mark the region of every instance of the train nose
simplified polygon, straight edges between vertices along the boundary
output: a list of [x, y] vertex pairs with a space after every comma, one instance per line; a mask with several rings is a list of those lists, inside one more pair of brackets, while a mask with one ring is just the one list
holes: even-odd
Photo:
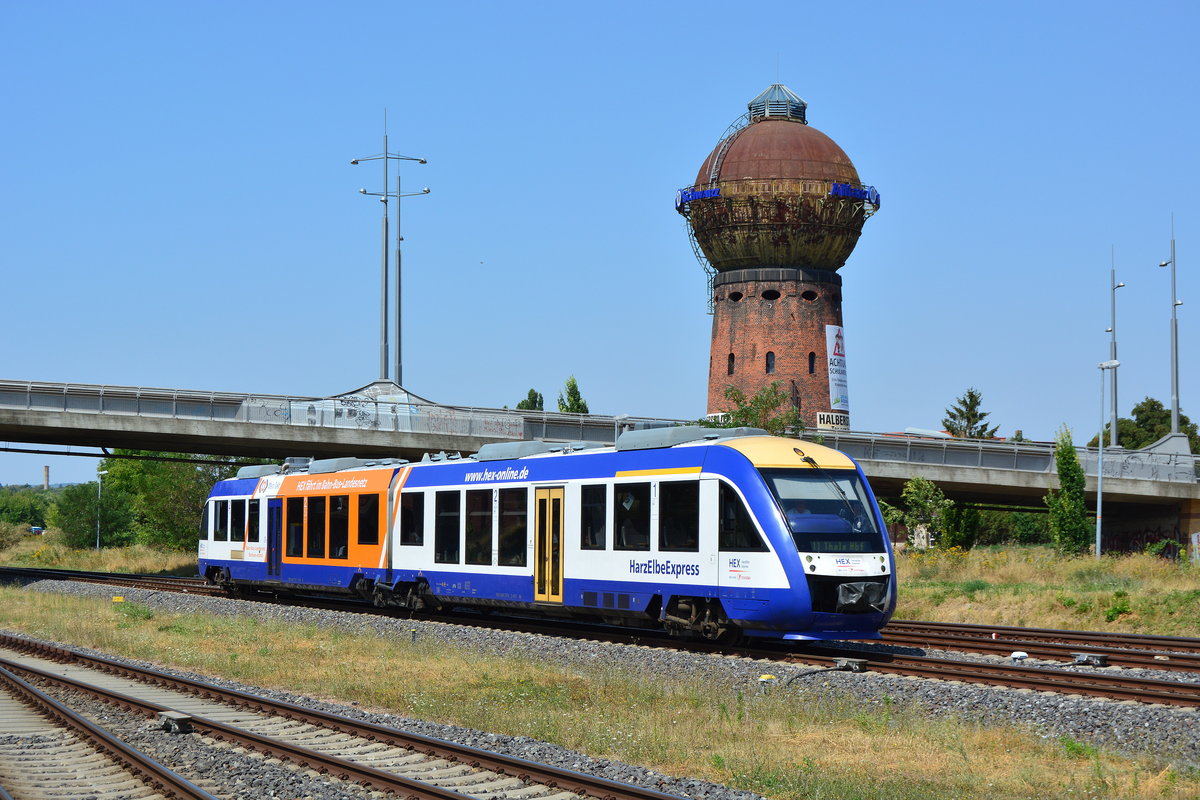
[[846, 582], [839, 585], [837, 591], [836, 612], [841, 613], [864, 613], [872, 611], [883, 612], [885, 607], [886, 595], [886, 584], [875, 582]]

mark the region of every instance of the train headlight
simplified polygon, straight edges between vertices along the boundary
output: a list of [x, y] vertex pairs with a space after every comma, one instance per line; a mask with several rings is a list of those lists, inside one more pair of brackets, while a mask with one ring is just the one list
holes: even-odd
[[811, 563], [813, 560], [813, 559], [812, 555], [807, 555], [806, 558], [807, 561]]

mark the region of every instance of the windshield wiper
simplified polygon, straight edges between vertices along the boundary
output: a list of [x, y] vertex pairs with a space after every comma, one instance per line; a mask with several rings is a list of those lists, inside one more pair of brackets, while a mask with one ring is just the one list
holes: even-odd
[[798, 454], [802, 460], [818, 472], [837, 493], [844, 505], [848, 516], [847, 520], [853, 532], [860, 532], [865, 526], [861, 520], [865, 513], [856, 513], [854, 508], [845, 492], [835, 479], [826, 472], [812, 457], [807, 455], [799, 447], [793, 447], [794, 452]]

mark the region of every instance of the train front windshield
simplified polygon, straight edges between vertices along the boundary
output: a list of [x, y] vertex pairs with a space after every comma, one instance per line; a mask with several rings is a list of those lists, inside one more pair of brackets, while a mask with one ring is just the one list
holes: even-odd
[[861, 479], [856, 472], [831, 470], [791, 469], [765, 469], [761, 472], [784, 514], [798, 551], [813, 553], [876, 553], [885, 551], [883, 537]]

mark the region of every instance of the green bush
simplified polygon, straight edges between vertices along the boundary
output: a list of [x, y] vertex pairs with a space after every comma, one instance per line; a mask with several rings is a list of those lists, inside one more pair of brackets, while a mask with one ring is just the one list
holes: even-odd
[[29, 527], [22, 524], [15, 524], [10, 522], [0, 521], [0, 550], [6, 549], [18, 543], [25, 535]]

